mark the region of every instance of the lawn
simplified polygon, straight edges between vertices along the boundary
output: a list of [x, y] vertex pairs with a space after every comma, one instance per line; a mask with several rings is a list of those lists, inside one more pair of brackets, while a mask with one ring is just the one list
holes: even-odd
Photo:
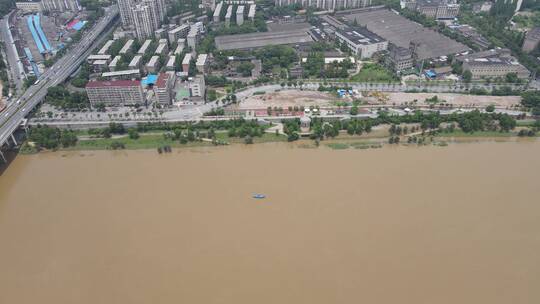
[[354, 75], [350, 79], [350, 81], [359, 82], [398, 82], [399, 80], [395, 77], [393, 73], [384, 67], [378, 64], [368, 63], [369, 64], [364, 64], [359, 73]]
[[[113, 142], [118, 142], [124, 144], [125, 149], [154, 149], [162, 146], [181, 147], [212, 146], [212, 142], [200, 141], [189, 142], [185, 144], [181, 144], [178, 140], [165, 139], [163, 134], [147, 134], [141, 133], [139, 139], [130, 139], [129, 137], [115, 138], [98, 138], [78, 141], [76, 146], [67, 149], [78, 150], [104, 150], [109, 148]], [[275, 134], [266, 133], [259, 137], [254, 137], [252, 142], [257, 143], [285, 141], [288, 139], [283, 135], [276, 136]], [[244, 143], [244, 139], [236, 137], [232, 138], [225, 133], [221, 132], [216, 134], [216, 139], [223, 142], [232, 143]]]

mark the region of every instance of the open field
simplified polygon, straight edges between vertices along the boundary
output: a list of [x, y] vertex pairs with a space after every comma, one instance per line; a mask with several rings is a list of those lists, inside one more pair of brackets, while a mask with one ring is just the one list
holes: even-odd
[[494, 105], [500, 107], [507, 107], [519, 104], [521, 99], [521, 96], [486, 96], [445, 93], [387, 93], [388, 98], [387, 104], [402, 104], [406, 102], [412, 102], [416, 99], [418, 104], [425, 104], [425, 99], [437, 96], [439, 100], [443, 99], [448, 103], [460, 106], [472, 105], [481, 106]]
[[285, 108], [289, 106], [302, 106], [306, 107], [313, 106], [325, 106], [330, 105], [334, 102], [339, 100], [343, 101], [345, 99], [340, 99], [327, 92], [312, 91], [304, 90], [305, 91], [297, 90], [283, 90], [278, 92], [269, 93], [262, 95], [254, 95], [247, 98], [238, 105], [238, 109], [265, 109], [268, 107], [281, 107]]

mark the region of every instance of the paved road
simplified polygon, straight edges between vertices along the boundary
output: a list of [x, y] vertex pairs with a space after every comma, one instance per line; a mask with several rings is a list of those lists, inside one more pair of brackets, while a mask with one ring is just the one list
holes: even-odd
[[105, 15], [91, 30], [87, 31], [79, 43], [73, 47], [49, 69], [45, 72], [35, 84], [28, 88], [18, 101], [10, 104], [5, 110], [0, 113], [0, 147], [4, 144], [11, 135], [18, 127], [24, 118], [36, 105], [40, 103], [45, 96], [49, 87], [55, 86], [65, 81], [78, 67], [98, 44], [108, 36], [104, 31], [111, 31], [114, 27], [110, 26], [111, 21], [118, 16], [118, 9], [115, 5], [106, 9]]
[[23, 65], [18, 56], [12, 35], [9, 26], [9, 20], [14, 13], [14, 11], [12, 11], [1, 20], [0, 21], [0, 39], [4, 42], [5, 46], [5, 51], [7, 56], [7, 60], [9, 64], [9, 69], [10, 77], [13, 81], [16, 86], [17, 91], [21, 91], [23, 84], [23, 80], [25, 76]]

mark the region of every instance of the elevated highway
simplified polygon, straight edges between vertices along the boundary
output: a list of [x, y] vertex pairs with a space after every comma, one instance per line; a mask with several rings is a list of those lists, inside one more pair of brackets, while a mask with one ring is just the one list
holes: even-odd
[[[105, 8], [105, 14], [90, 30], [86, 32], [82, 39], [71, 47], [62, 58], [55, 63], [37, 80], [35, 84], [29, 87], [16, 102], [10, 103], [6, 109], [0, 113], [0, 149], [10, 138], [16, 143], [13, 134], [27, 115], [43, 100], [47, 93], [48, 87], [53, 87], [64, 82], [70, 75], [74, 73], [92, 51], [96, 47], [107, 38], [108, 33], [114, 28], [113, 24], [118, 21], [118, 16], [119, 12], [116, 5]], [[0, 160], [4, 159], [0, 150]]]

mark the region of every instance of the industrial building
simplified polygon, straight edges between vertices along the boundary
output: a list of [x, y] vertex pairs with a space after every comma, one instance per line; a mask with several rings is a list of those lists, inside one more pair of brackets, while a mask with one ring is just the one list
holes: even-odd
[[116, 80], [114, 81], [91, 81], [86, 86], [86, 91], [91, 105], [95, 106], [98, 104], [105, 104], [106, 106], [121, 105], [127, 105], [144, 104], [144, 94], [139, 80]]
[[291, 30], [277, 31], [243, 34], [221, 36], [215, 37], [215, 43], [218, 50], [246, 50], [259, 48], [271, 45], [303, 45], [312, 43], [313, 41], [312, 37], [308, 34], [309, 26], [305, 27], [297, 28]]
[[457, 17], [459, 13], [460, 6], [457, 2], [457, 0], [401, 0], [400, 3], [401, 8], [405, 8], [417, 11], [425, 16], [439, 20], [449, 19], [453, 19]]
[[486, 51], [458, 56], [454, 59], [462, 63], [462, 67], [464, 71], [470, 71], [473, 79], [492, 78], [496, 78], [498, 77], [503, 78], [510, 73], [515, 73], [518, 78], [526, 79], [530, 76], [530, 72], [522, 65], [518, 62], [516, 58], [512, 56], [510, 50], [506, 49], [492, 49]]
[[286, 6], [294, 4], [300, 4], [304, 7], [312, 7], [324, 10], [328, 10], [333, 11], [345, 9], [360, 8], [370, 6], [372, 1], [370, 0], [274, 0], [275, 6]]
[[412, 68], [414, 65], [414, 59], [411, 51], [407, 48], [396, 46], [392, 44], [388, 44], [388, 62], [391, 68], [396, 72], [398, 72]]
[[425, 28], [421, 25], [406, 18], [388, 9], [378, 7], [373, 9], [365, 9], [361, 11], [337, 13], [337, 16], [344, 17], [350, 22], [356, 21], [358, 25], [366, 27], [370, 31], [376, 34], [389, 42], [397, 46], [411, 49], [416, 60], [421, 60], [462, 53], [470, 50], [468, 47], [441, 34], [433, 30]]
[[362, 27], [350, 27], [348, 26], [343, 29], [337, 29], [335, 33], [338, 41], [345, 43], [352, 53], [362, 59], [371, 58], [375, 53], [380, 52], [386, 50], [388, 46], [388, 42], [379, 36]]

